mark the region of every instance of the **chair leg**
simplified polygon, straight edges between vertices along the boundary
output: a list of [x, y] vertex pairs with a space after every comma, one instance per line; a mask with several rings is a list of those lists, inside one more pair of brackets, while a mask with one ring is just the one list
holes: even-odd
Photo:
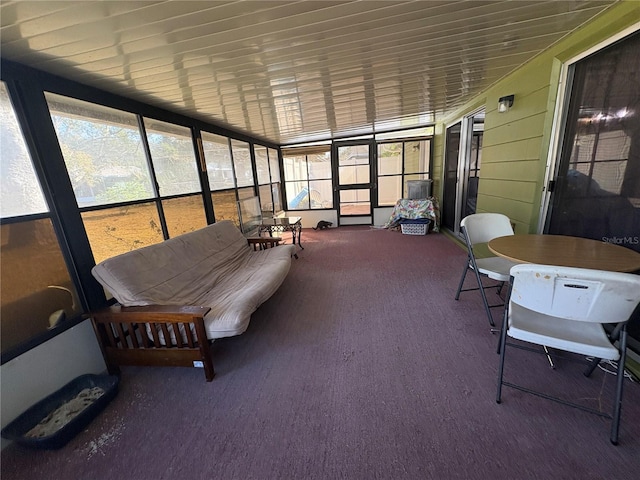
[[483, 286], [481, 278], [477, 268], [474, 271], [479, 287], [480, 294], [481, 294], [485, 309], [487, 315], [491, 326], [495, 326], [495, 325], [488, 302]]
[[543, 345], [543, 348], [551, 369], [555, 369], [555, 366], [553, 360], [547, 347]]
[[612, 427], [610, 440], [613, 445], [617, 445], [618, 443], [619, 430], [622, 402], [622, 397], [624, 381], [624, 369], [626, 361], [626, 349], [627, 335], [626, 326], [621, 330], [620, 341], [620, 357], [618, 365], [617, 378], [616, 395], [612, 417]]
[[456, 302], [459, 298], [466, 276], [467, 273], [469, 269], [469, 258], [468, 258], [463, 271], [461, 279], [459, 283], [459, 284], [455, 298]]
[[592, 374], [595, 369], [599, 364], [601, 360], [600, 358], [594, 358], [589, 364], [584, 372], [584, 376], [588, 377]]
[[[503, 318], [507, 318], [508, 314], [509, 305], [512, 285], [512, 281], [510, 281], [507, 286], [507, 290], [505, 296], [503, 314]], [[496, 353], [499, 354], [501, 353], [501, 336], [498, 341], [498, 345]], [[490, 333], [501, 332], [501, 330], [496, 329], [492, 328]]]
[[[468, 270], [473, 270], [483, 302], [484, 306], [489, 322], [492, 327], [495, 327], [495, 325], [486, 295], [480, 274], [471, 255], [468, 255], [467, 262], [463, 271], [455, 297], [456, 302], [458, 300], [464, 284]], [[504, 281], [500, 286], [500, 290], [504, 284]], [[466, 290], [476, 290], [474, 288]], [[495, 333], [493, 329], [491, 333]]]
[[498, 377], [497, 393], [496, 397], [496, 401], [499, 405], [501, 402], [501, 393], [503, 381], [503, 374], [505, 358], [506, 350], [507, 324], [508, 326], [508, 312], [506, 308], [503, 317], [503, 322], [498, 350], [500, 354], [500, 359]]

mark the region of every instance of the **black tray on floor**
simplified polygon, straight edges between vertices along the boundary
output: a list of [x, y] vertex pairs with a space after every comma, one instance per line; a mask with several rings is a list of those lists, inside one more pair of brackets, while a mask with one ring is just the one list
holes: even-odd
[[[2, 429], [1, 433], [2, 437], [16, 442], [27, 447], [45, 449], [57, 449], [62, 447], [89, 424], [106, 406], [115, 396], [118, 390], [119, 378], [115, 376], [86, 374], [78, 377], [31, 407]], [[49, 436], [38, 438], [27, 437], [24, 435], [28, 432], [50, 413], [75, 397], [84, 389], [98, 387], [103, 389], [104, 393], [61, 428]]]

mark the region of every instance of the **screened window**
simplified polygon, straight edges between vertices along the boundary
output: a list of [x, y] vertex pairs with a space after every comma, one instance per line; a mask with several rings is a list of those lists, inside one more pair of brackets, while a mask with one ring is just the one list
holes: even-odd
[[161, 197], [197, 192], [201, 191], [196, 161], [190, 129], [188, 128], [145, 118], [145, 126], [154, 169], [159, 188], [159, 193]]
[[[141, 135], [139, 117], [133, 114], [62, 96], [45, 93], [53, 122], [86, 231], [96, 263], [112, 256], [162, 241], [166, 238], [198, 229], [206, 225], [206, 217], [200, 193], [201, 189], [190, 129], [145, 118], [146, 139]], [[145, 153], [145, 143], [151, 153], [151, 165]]]
[[369, 144], [356, 145], [342, 146], [338, 147], [338, 173], [340, 185], [361, 184], [366, 184], [370, 183], [370, 165]]
[[254, 149], [258, 182], [259, 185], [264, 185], [270, 183], [269, 161], [268, 150], [266, 147], [259, 146], [255, 146]]
[[168, 233], [170, 238], [202, 228], [207, 225], [206, 217], [202, 198], [200, 194], [171, 198], [162, 200], [162, 205], [164, 217], [167, 225]]
[[258, 183], [258, 195], [260, 200], [260, 204], [263, 215], [269, 216], [273, 215], [274, 209], [272, 194], [269, 158], [269, 150], [265, 147], [255, 145], [254, 150]]
[[83, 309], [70, 276], [39, 181], [12, 106], [4, 83], [0, 83], [0, 139], [2, 146], [0, 158], [1, 173], [0, 178], [0, 239], [0, 282], [2, 287], [0, 291], [0, 348], [3, 354], [37, 336], [60, 327], [67, 321], [83, 313]]
[[278, 151], [276, 149], [268, 148], [269, 161], [271, 181], [271, 197], [273, 201], [273, 208], [272, 212], [276, 214], [284, 209], [282, 201], [282, 185]]
[[257, 145], [254, 148], [258, 181], [258, 194], [262, 211], [263, 217], [270, 217], [282, 210], [280, 190], [280, 176], [277, 150]]
[[277, 214], [279, 212], [283, 211], [284, 209], [282, 197], [282, 188], [281, 183], [272, 183], [271, 186], [271, 196], [273, 200], [273, 212]]
[[250, 152], [250, 146], [248, 143], [232, 139], [231, 142], [232, 153], [237, 185], [239, 187], [253, 187], [254, 185], [253, 171]]
[[378, 194], [378, 206], [394, 206], [398, 199], [407, 197], [407, 181], [414, 180], [424, 180], [430, 177], [431, 139], [377, 143]]
[[295, 154], [295, 149], [289, 149], [283, 156], [286, 195], [288, 208], [290, 210], [321, 209], [333, 208], [333, 195], [330, 151], [328, 150]]
[[207, 173], [210, 187], [212, 191], [234, 188], [235, 184], [233, 166], [228, 138], [206, 132], [202, 132], [202, 142], [207, 169]]
[[278, 158], [278, 150], [269, 148], [268, 151], [270, 169], [271, 181], [273, 183], [277, 183], [281, 182], [280, 169]]
[[235, 189], [222, 191], [212, 192], [211, 195], [214, 208], [215, 216], [216, 221], [229, 220], [233, 221], [236, 225], [240, 226], [236, 195]]
[[[151, 119], [144, 118], [145, 128], [154, 171], [158, 186], [159, 194], [162, 199], [162, 209], [169, 237], [174, 237], [206, 226], [206, 218], [203, 202], [200, 194], [201, 189], [196, 158], [191, 132], [189, 128]], [[187, 194], [193, 194], [187, 197], [166, 199], [166, 197]]]
[[149, 168], [146, 158], [136, 115], [54, 94], [46, 93], [46, 97], [67, 169], [79, 207], [85, 207], [153, 198], [154, 194]]
[[206, 132], [202, 132], [202, 142], [208, 177], [210, 186], [213, 206], [216, 221], [226, 220], [230, 220], [239, 226], [239, 217], [237, 207], [237, 201], [235, 187], [235, 181], [234, 168], [231, 154], [229, 138]]
[[110, 257], [146, 246], [162, 242], [164, 238], [157, 206], [154, 202], [146, 202], [111, 208], [82, 211], [81, 215], [96, 264]]
[[0, 83], [0, 105], [2, 117], [2, 125], [0, 142], [2, 157], [0, 176], [2, 183], [2, 188], [0, 192], [0, 216], [4, 218], [48, 212], [48, 208], [35, 173], [31, 159], [27, 151], [21, 131], [11, 105], [4, 83]]

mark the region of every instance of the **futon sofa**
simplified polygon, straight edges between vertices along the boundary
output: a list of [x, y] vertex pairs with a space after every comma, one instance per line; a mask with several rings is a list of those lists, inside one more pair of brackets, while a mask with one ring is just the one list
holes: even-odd
[[251, 315], [259, 306], [273, 295], [287, 276], [295, 250], [295, 245], [278, 245], [281, 239], [264, 237], [247, 239], [231, 221], [221, 221], [196, 231], [102, 261], [92, 269], [92, 274], [109, 293], [117, 300], [118, 304], [90, 314], [110, 370], [118, 372], [118, 365], [176, 365], [204, 367], [207, 381], [212, 381], [214, 374], [209, 342], [217, 338], [239, 335], [247, 329]]

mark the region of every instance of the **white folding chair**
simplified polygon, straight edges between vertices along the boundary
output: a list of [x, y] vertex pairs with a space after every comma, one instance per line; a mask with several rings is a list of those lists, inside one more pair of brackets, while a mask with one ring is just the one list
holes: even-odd
[[[486, 243], [495, 238], [514, 234], [509, 218], [503, 214], [495, 213], [479, 213], [467, 216], [461, 222], [461, 229], [467, 246], [468, 256], [458, 288], [455, 299], [458, 300], [462, 291], [479, 290], [491, 326], [495, 325], [490, 308], [503, 307], [504, 303], [489, 305], [485, 292], [485, 288], [498, 288], [500, 293], [503, 283], [509, 281], [509, 270], [515, 263], [501, 257], [476, 258], [474, 252], [474, 246], [482, 243]], [[462, 289], [468, 270], [473, 270], [478, 284], [477, 288]], [[498, 281], [497, 285], [483, 285], [482, 276]]]
[[[511, 269], [511, 292], [503, 320], [500, 344], [500, 359], [496, 402], [501, 403], [502, 384], [507, 386], [608, 418], [612, 420], [610, 441], [617, 446], [621, 408], [627, 336], [626, 325], [632, 315], [640, 315], [640, 275], [584, 269], [528, 264], [520, 264]], [[507, 343], [507, 336], [526, 342], [593, 357], [594, 359], [584, 373], [588, 377], [602, 359], [618, 362], [615, 398], [611, 415], [588, 407], [504, 381], [503, 375]], [[610, 336], [602, 324], [616, 324]]]

